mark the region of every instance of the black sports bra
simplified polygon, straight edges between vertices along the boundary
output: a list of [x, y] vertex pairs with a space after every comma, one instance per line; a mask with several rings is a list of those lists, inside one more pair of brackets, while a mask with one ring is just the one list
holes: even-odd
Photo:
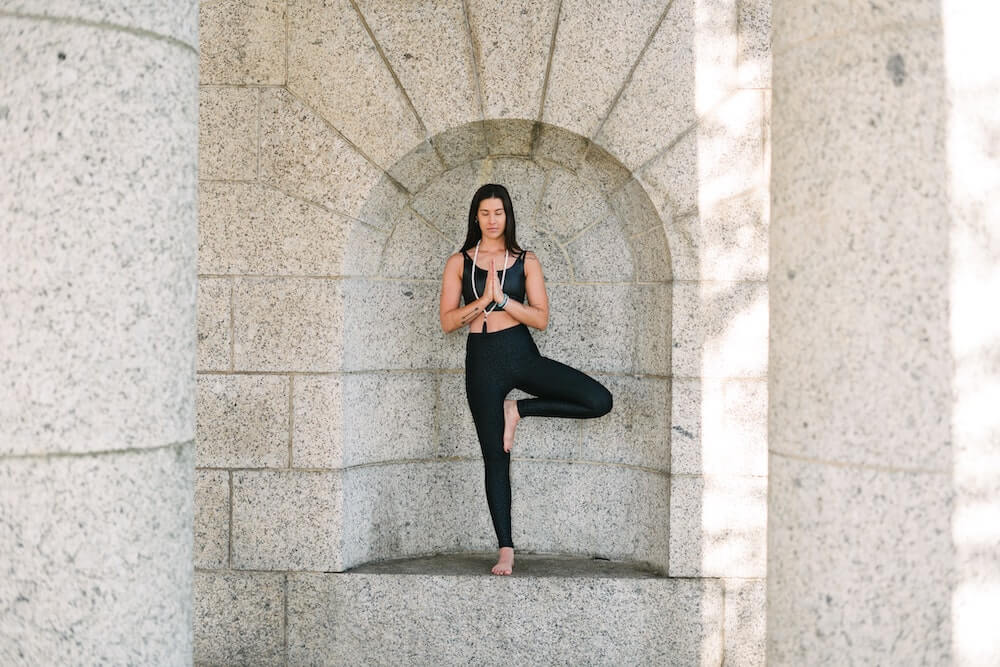
[[[527, 251], [522, 250], [521, 254], [517, 256], [514, 263], [506, 270], [506, 274], [503, 280], [503, 291], [511, 298], [523, 303], [525, 299], [525, 292], [526, 282], [524, 270], [524, 257]], [[474, 271], [476, 291], [480, 296], [484, 292], [488, 270], [474, 265], [472, 258], [463, 250], [464, 260], [462, 279], [462, 296], [466, 305], [473, 302], [476, 298], [473, 292], [469, 278], [470, 272]], [[498, 274], [503, 275], [502, 268], [497, 270]], [[496, 310], [503, 309], [496, 306]]]

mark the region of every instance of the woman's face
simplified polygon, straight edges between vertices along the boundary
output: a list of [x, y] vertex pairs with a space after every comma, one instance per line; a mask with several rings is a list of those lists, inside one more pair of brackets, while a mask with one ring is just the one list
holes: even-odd
[[496, 239], [503, 238], [504, 234], [506, 221], [505, 212], [502, 201], [498, 198], [489, 198], [481, 201], [479, 205], [477, 216], [483, 238]]

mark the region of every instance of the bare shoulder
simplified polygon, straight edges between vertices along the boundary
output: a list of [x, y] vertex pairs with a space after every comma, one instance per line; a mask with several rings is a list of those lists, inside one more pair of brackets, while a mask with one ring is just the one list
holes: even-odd
[[463, 271], [463, 256], [461, 250], [450, 255], [447, 260], [444, 268], [444, 272], [446, 275], [453, 274], [461, 275]]
[[531, 261], [540, 263], [538, 257], [534, 252], [529, 250], [524, 251], [525, 262]]

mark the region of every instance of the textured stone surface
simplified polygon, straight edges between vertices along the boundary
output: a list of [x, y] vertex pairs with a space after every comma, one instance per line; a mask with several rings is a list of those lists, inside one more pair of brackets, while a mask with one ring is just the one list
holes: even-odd
[[598, 134], [596, 141], [612, 153], [628, 167], [634, 170], [671, 143], [686, 129], [695, 122], [696, 67], [695, 56], [695, 0], [676, 0], [670, 4], [666, 14]]
[[707, 476], [684, 476], [674, 475], [671, 479], [670, 500], [669, 575], [679, 577], [751, 577], [762, 578], [766, 575], [767, 523], [767, 478], [729, 475]]
[[433, 457], [436, 449], [434, 408], [437, 396], [436, 375], [424, 373], [380, 373], [376, 374], [347, 374], [341, 377], [342, 389], [341, 420], [343, 432], [343, 465], [348, 466], [388, 460], [401, 460]]
[[284, 635], [285, 631], [284, 604], [285, 575], [280, 573], [254, 572], [213, 572], [199, 571], [194, 576], [195, 640], [193, 657], [195, 664], [277, 664], [284, 658]]
[[[615, 96], [621, 88], [643, 45], [652, 33], [662, 12], [659, 3], [641, 2], [637, 0], [616, 0], [612, 2], [598, 2], [594, 0], [567, 0], [562, 2], [542, 120], [587, 137], [592, 136], [607, 113]], [[589, 91], [581, 96], [581, 90]]]
[[440, 281], [444, 270], [444, 265], [448, 257], [457, 250], [455, 244], [411, 209], [407, 209], [400, 216], [385, 247], [382, 255], [379, 274], [387, 278], [423, 279]]
[[556, 163], [560, 166], [573, 171], [579, 166], [590, 145], [587, 138], [565, 130], [557, 126], [544, 123], [536, 123], [537, 134], [533, 148], [533, 154], [535, 158]]
[[280, 0], [217, 0], [199, 3], [198, 47], [201, 61], [201, 84], [282, 84], [286, 82], [286, 8], [287, 2]]
[[697, 128], [698, 202], [703, 212], [722, 201], [766, 184], [767, 175], [764, 171], [763, 118], [764, 92], [757, 90], [740, 90], [733, 93], [700, 120]]
[[[523, 159], [511, 158], [499, 158], [488, 161], [489, 171], [482, 175], [489, 179], [482, 182], [492, 182], [504, 185], [510, 194], [517, 223], [531, 225], [536, 223], [536, 211], [538, 207], [545, 176], [544, 170], [534, 163]], [[470, 193], [468, 199], [471, 203], [471, 196], [475, 193]], [[468, 212], [468, 202], [464, 208]]]
[[549, 179], [541, 205], [541, 214], [539, 222], [553, 232], [560, 241], [565, 242], [572, 240], [589, 227], [614, 216], [607, 201], [597, 189], [567, 170], [556, 168], [549, 170]]
[[673, 283], [673, 374], [682, 377], [765, 377], [768, 369], [768, 284], [757, 282], [706, 282], [697, 283]]
[[727, 474], [767, 476], [767, 379], [674, 378], [670, 445], [671, 469], [675, 474]]
[[652, 228], [663, 228], [663, 223], [643, 185], [633, 177], [619, 189], [612, 193], [608, 199], [608, 203], [621, 223], [626, 235], [630, 237], [647, 232]]
[[[668, 478], [664, 475], [622, 466], [555, 462], [526, 461], [511, 465], [513, 541], [517, 548], [541, 553], [566, 553], [645, 562], [665, 570], [667, 566], [667, 550], [669, 503]], [[565, 512], [568, 506], [575, 508], [569, 513]]]
[[438, 423], [438, 454], [442, 457], [456, 456], [474, 458], [481, 455], [474, 424], [468, 404], [466, 392], [464, 372], [460, 371], [440, 374], [437, 384], [436, 418]]
[[342, 569], [342, 539], [344, 507], [340, 472], [328, 471], [232, 471], [232, 567], [236, 569], [329, 571]]
[[430, 135], [451, 127], [482, 118], [482, 114], [469, 29], [462, 2], [458, 0], [434, 3], [400, 3], [393, 0], [357, 0], [357, 5]]
[[285, 467], [289, 460], [289, 377], [273, 375], [214, 375], [199, 375], [197, 386], [197, 465], [209, 467]]
[[549, 58], [551, 40], [558, 11], [558, 4], [541, 0], [518, 0], [513, 2], [497, 3], [480, 0], [471, 0], [466, 3], [483, 98], [484, 116], [488, 118], [511, 118], [534, 119], [539, 116], [543, 83]]
[[828, 466], [772, 454], [770, 461], [769, 549], [770, 555], [767, 597], [769, 610], [768, 663], [801, 665], [803, 661], [839, 662], [846, 654], [863, 663], [879, 662], [889, 656], [898, 664], [949, 664], [952, 644], [951, 625], [953, 562], [950, 521], [953, 504], [948, 475], [874, 470], [851, 466]]
[[436, 148], [447, 168], [450, 169], [469, 161], [485, 158], [489, 153], [482, 121], [476, 121], [445, 130], [431, 138], [432, 143]]
[[487, 120], [484, 124], [487, 142], [492, 156], [509, 155], [528, 156], [532, 153], [533, 135], [535, 123], [531, 120], [507, 119], [509, 120]]
[[627, 243], [631, 250], [632, 262], [634, 266], [635, 278], [636, 282], [666, 282], [671, 280], [672, 271], [671, 258], [666, 237], [662, 227], [654, 227], [646, 232], [627, 239]]
[[202, 183], [200, 189], [199, 272], [213, 274], [317, 275], [337, 275], [342, 273], [343, 258], [353, 223], [349, 219], [271, 188], [254, 184], [226, 183]]
[[173, 446], [101, 455], [0, 459], [0, 558], [5, 572], [0, 579], [0, 609], [4, 610], [0, 633], [0, 664], [68, 664], [89, 660], [122, 664], [177, 664], [191, 653], [192, 504], [194, 441]]
[[258, 89], [251, 88], [202, 86], [199, 91], [199, 179], [253, 180], [257, 177], [258, 159]]
[[749, 667], [763, 667], [766, 663], [766, 581], [761, 579], [726, 579], [724, 583], [725, 591], [725, 665], [737, 665]]
[[[576, 577], [516, 575], [498, 580], [486, 580], [490, 563], [484, 558], [464, 566], [485, 572], [478, 576], [428, 573], [373, 574], [351, 573], [335, 575], [294, 574], [289, 577], [289, 659], [296, 665], [330, 660], [338, 664], [541, 664], [564, 665], [595, 664], [666, 665], [721, 664], [723, 615], [721, 586], [717, 582], [652, 578], [640, 574], [634, 577]], [[482, 632], [483, 627], [507, 618], [519, 620], [498, 632]], [[560, 569], [575, 569], [577, 562], [568, 560]]]
[[[474, 161], [449, 170], [433, 181], [423, 190], [414, 197], [411, 204], [414, 209], [459, 245], [464, 241], [468, 228], [468, 214], [472, 198], [479, 185], [486, 182], [484, 174], [486, 168], [484, 162]], [[443, 259], [441, 265], [443, 269]]]
[[636, 321], [636, 310], [639, 306], [631, 285], [609, 285], [549, 285], [547, 290], [549, 299], [550, 315], [548, 328], [543, 332], [533, 334], [540, 351], [543, 355], [582, 369], [610, 372], [630, 372], [632, 368], [634, 328], [630, 325]]
[[387, 169], [388, 173], [410, 192], [417, 192], [446, 169], [445, 165], [436, 150], [429, 140], [424, 140], [411, 149], [409, 153], [403, 156]]
[[230, 321], [231, 283], [229, 279], [202, 278], [198, 279], [197, 308], [197, 335], [198, 339], [197, 358], [197, 367], [198, 371], [209, 370], [225, 370], [230, 368], [231, 360], [230, 350], [231, 334]]
[[304, 278], [241, 278], [234, 281], [234, 368], [239, 371], [326, 371], [339, 370], [343, 346], [344, 313], [341, 281]]
[[565, 245], [566, 251], [573, 265], [576, 280], [584, 282], [629, 282], [635, 279], [634, 265], [631, 247], [624, 237], [620, 222], [612, 215], [597, 222], [586, 229], [570, 242]]
[[229, 525], [230, 507], [229, 472], [222, 470], [196, 470], [195, 475], [194, 500], [194, 567], [199, 568], [225, 568], [229, 561]]
[[[441, 330], [438, 307], [440, 292], [440, 275], [434, 281], [368, 280], [354, 279], [342, 281], [344, 316], [342, 338], [338, 327], [337, 341], [344, 340], [343, 369], [348, 371], [363, 370], [459, 368], [464, 364], [465, 338], [457, 333], [446, 334]], [[401, 338], [398, 327], [405, 327], [406, 332], [421, 332]], [[406, 313], [405, 320], [394, 320], [395, 313]], [[445, 258], [440, 259], [442, 269]]]
[[3, 0], [0, 4], [0, 9], [7, 12], [46, 16], [57, 20], [61, 18], [78, 19], [141, 30], [147, 30], [185, 43], [193, 49], [198, 47], [198, 26], [196, 13], [197, 3], [193, 0], [185, 0], [173, 3], [153, 3], [137, 4], [128, 0], [48, 0], [43, 4], [27, 0]]
[[744, 88], [771, 88], [771, 0], [739, 0], [739, 85]]
[[[692, 130], [681, 137], [669, 148], [645, 164], [643, 168], [636, 173], [665, 224], [670, 224], [671, 219], [697, 212], [699, 188], [698, 174], [699, 162], [697, 132]], [[672, 250], [677, 246], [672, 242]]]
[[[671, 403], [670, 381], [664, 379], [621, 376], [599, 376], [595, 378], [612, 392], [614, 405], [612, 411], [602, 418], [582, 421], [582, 437], [579, 452], [571, 452], [579, 460], [602, 461], [642, 466], [664, 471], [670, 470], [670, 420], [667, 408]], [[520, 440], [522, 425], [518, 425], [518, 436]]]
[[5, 64], [0, 97], [18, 102], [3, 105], [0, 139], [7, 168], [0, 173], [0, 232], [5, 260], [0, 262], [0, 291], [5, 315], [0, 330], [0, 453], [82, 452], [159, 445], [193, 439], [196, 342], [196, 228], [197, 56], [186, 46], [125, 32], [61, 22], [4, 17], [0, 21], [0, 58]]
[[769, 267], [768, 244], [768, 191], [763, 188], [755, 188], [744, 195], [734, 197], [714, 205], [708, 205], [702, 208], [698, 228], [688, 227], [692, 240], [697, 247], [699, 277], [703, 280], [766, 280]]
[[[367, 154], [381, 167], [388, 168], [426, 137], [425, 131], [372, 41], [361, 20], [348, 1], [322, 2], [318, 0], [302, 0], [289, 7], [289, 64], [288, 89], [303, 99], [355, 145], [364, 147]], [[365, 113], [358, 113], [358, 108], [365, 108]]]
[[292, 421], [293, 427], [291, 468], [340, 468], [343, 464], [343, 447], [344, 401], [343, 378], [338, 374], [296, 375], [292, 377]]
[[779, 89], [785, 95], [799, 77], [821, 73], [825, 82], [798, 109], [776, 108], [776, 128], [788, 128], [775, 135], [773, 329], [779, 337], [772, 371], [778, 378], [772, 392], [772, 450], [827, 460], [935, 470], [951, 470], [951, 420], [939, 408], [952, 402], [953, 361], [949, 352], [950, 329], [949, 299], [954, 290], [949, 272], [949, 227], [944, 99], [936, 32], [925, 29], [884, 32], [859, 41], [845, 40], [826, 49], [805, 49], [787, 64], [780, 64]]
[[[393, 223], [377, 208], [363, 206], [371, 196], [381, 194], [390, 198], [395, 194], [391, 189], [372, 192], [384, 174], [322, 118], [293, 95], [280, 88], [261, 90], [260, 162], [261, 180], [272, 184], [288, 193], [320, 204], [336, 211], [362, 219], [375, 226], [390, 229]], [[397, 197], [398, 206], [388, 206], [389, 211], [403, 206], [403, 198]]]

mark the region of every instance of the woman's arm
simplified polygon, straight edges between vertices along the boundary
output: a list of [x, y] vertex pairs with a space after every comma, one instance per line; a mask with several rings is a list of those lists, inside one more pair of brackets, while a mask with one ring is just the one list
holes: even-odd
[[[513, 299], [508, 299], [503, 311], [507, 313], [520, 322], [542, 331], [547, 327], [549, 315], [547, 296], [541, 264], [534, 252], [528, 251], [525, 257], [526, 303], [531, 305], [523, 304]], [[495, 294], [501, 294], [499, 281], [494, 270], [493, 274]]]
[[458, 329], [472, 321], [493, 300], [486, 293], [473, 302], [464, 306], [459, 306], [461, 298], [462, 258], [460, 252], [449, 257], [444, 270], [440, 303], [440, 320], [443, 331], [449, 333]]

